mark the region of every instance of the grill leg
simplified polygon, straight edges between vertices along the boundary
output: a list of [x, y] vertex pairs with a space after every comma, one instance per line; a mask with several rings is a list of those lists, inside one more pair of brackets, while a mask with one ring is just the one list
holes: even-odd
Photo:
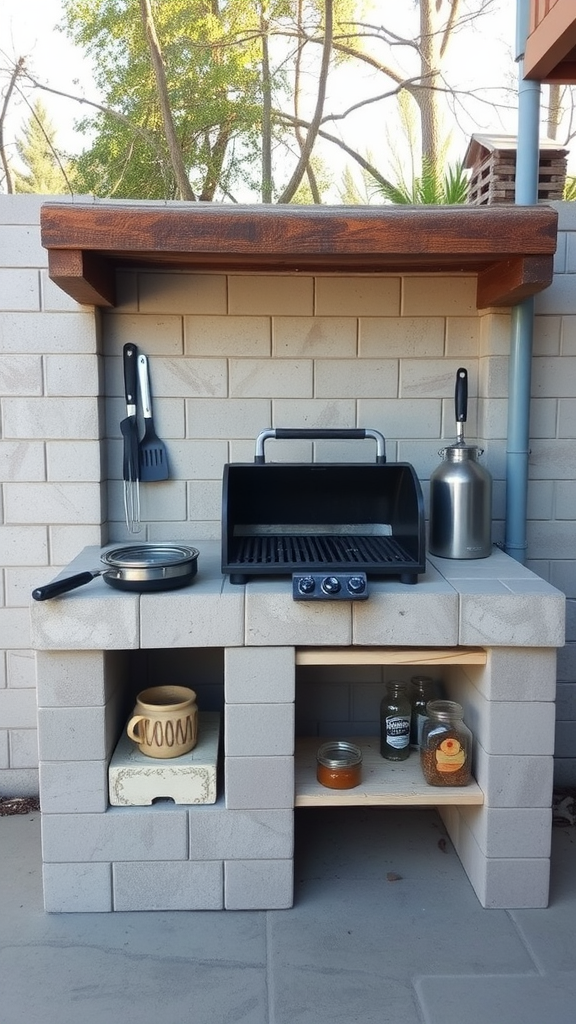
[[248, 581], [248, 576], [244, 574], [230, 574], [230, 583], [237, 585], [245, 585]]
[[418, 575], [413, 573], [400, 573], [400, 582], [404, 584], [416, 584], [418, 579]]

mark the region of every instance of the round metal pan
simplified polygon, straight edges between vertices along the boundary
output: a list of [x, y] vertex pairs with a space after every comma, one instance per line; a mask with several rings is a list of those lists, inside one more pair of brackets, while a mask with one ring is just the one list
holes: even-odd
[[108, 585], [120, 590], [142, 593], [175, 589], [188, 585], [197, 573], [198, 550], [184, 545], [154, 544], [130, 545], [111, 549], [100, 556], [105, 568], [84, 571], [75, 575], [59, 579], [35, 589], [32, 593], [33, 600], [44, 601], [85, 585], [100, 575]]

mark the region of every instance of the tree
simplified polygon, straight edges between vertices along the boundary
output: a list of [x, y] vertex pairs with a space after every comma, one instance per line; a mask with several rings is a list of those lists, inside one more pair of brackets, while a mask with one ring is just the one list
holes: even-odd
[[49, 194], [63, 194], [71, 191], [71, 170], [69, 162], [58, 153], [55, 142], [55, 130], [40, 99], [32, 107], [29, 120], [22, 129], [22, 137], [16, 141], [16, 151], [26, 170], [22, 171], [12, 168], [11, 173], [15, 192], [20, 193]]
[[[378, 185], [393, 187], [387, 166], [395, 145], [383, 147], [387, 126], [402, 97], [410, 97], [418, 116], [418, 131], [412, 143], [413, 180], [423, 177], [423, 165], [439, 174], [444, 165], [445, 112], [454, 117], [467, 100], [491, 106], [489, 100], [451, 86], [445, 61], [450, 48], [461, 32], [470, 31], [505, 0], [420, 0], [384, 7], [386, 24], [381, 23], [383, 6], [376, 0], [127, 0], [62, 0], [65, 14], [64, 29], [92, 60], [102, 103], [82, 102], [89, 112], [77, 126], [91, 138], [76, 162], [78, 189], [99, 195], [141, 198], [255, 199], [289, 202], [307, 194], [314, 203], [323, 201], [327, 191], [315, 178], [313, 161], [319, 158], [339, 175], [333, 156], [335, 147]], [[350, 129], [360, 112], [374, 112], [368, 133], [379, 167], [365, 155], [363, 144], [351, 138]], [[349, 82], [365, 82], [364, 94], [358, 97], [356, 89], [331, 92], [331, 83], [346, 75]], [[41, 85], [28, 76], [32, 87]]]

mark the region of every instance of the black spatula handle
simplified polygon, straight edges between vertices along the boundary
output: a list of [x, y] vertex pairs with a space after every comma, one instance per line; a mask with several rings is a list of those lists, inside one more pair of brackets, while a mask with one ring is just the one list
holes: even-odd
[[465, 423], [467, 419], [468, 393], [468, 376], [466, 368], [459, 367], [456, 374], [455, 397], [455, 414], [457, 423]]

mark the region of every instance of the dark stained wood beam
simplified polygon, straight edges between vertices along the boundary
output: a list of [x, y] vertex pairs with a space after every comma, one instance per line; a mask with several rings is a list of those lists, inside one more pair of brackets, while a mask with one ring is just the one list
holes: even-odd
[[113, 263], [92, 252], [86, 252], [81, 249], [50, 249], [48, 253], [48, 269], [51, 280], [81, 304], [111, 307], [115, 305], [115, 272]]
[[114, 303], [113, 275], [117, 266], [174, 267], [224, 271], [346, 273], [446, 272], [487, 275], [478, 293], [478, 306], [515, 304], [518, 295], [534, 294], [550, 284], [550, 261], [556, 249], [557, 213], [549, 206], [416, 206], [342, 207], [241, 205], [204, 203], [144, 204], [61, 204], [54, 202], [41, 207], [42, 242], [49, 252], [49, 272], [53, 280], [78, 301], [106, 305]]

